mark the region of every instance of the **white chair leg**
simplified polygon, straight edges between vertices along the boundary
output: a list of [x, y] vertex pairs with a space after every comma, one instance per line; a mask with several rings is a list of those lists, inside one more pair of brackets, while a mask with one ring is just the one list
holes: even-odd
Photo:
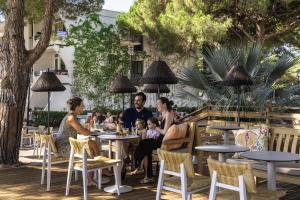
[[101, 189], [102, 181], [102, 169], [98, 169], [98, 189]]
[[42, 150], [45, 145], [44, 143], [41, 143], [40, 149], [39, 153], [38, 158], [40, 158]]
[[119, 174], [118, 167], [119, 166], [115, 165], [113, 167], [115, 179], [116, 187], [118, 196], [119, 194], [120, 196], [120, 188], [119, 190], [120, 185]]
[[[65, 195], [68, 196], [69, 194], [70, 184], [72, 177], [73, 163], [73, 159], [71, 158], [70, 157], [68, 169], [67, 182]], [[75, 176], [76, 178], [76, 173], [77, 175], [78, 177], [78, 174], [76, 172], [78, 171], [76, 169], [75, 172]]]
[[84, 200], [87, 200], [87, 171], [85, 166], [82, 172], [83, 183], [84, 195]]
[[190, 193], [188, 193], [188, 198], [186, 199], [191, 200], [192, 198], [192, 194]]
[[161, 198], [162, 189], [164, 180], [164, 174], [163, 176], [164, 168], [164, 164], [165, 166], [164, 160], [161, 160], [160, 165], [159, 175], [157, 189], [156, 196], [156, 200], [160, 200]]
[[35, 156], [36, 148], [36, 137], [34, 135], [33, 140], [33, 156]]
[[182, 200], [187, 200], [188, 193], [187, 190], [187, 179], [185, 170], [184, 165], [183, 163], [180, 164], [181, 178], [181, 186], [182, 196]]
[[20, 146], [22, 149], [23, 145], [23, 133], [21, 133], [21, 139]]
[[215, 171], [213, 171], [212, 179], [211, 184], [209, 196], [209, 200], [215, 200], [216, 198], [217, 186], [216, 188], [217, 176], [217, 172]]
[[[50, 191], [51, 177], [51, 150], [50, 143], [48, 143], [48, 149], [47, 147], [48, 151], [48, 161], [47, 165], [48, 163], [47, 172], [47, 191]], [[45, 147], [46, 149], [46, 146]]]
[[43, 157], [42, 172], [41, 180], [41, 184], [42, 186], [44, 184], [45, 170], [46, 165], [45, 167], [46, 164], [46, 148], [44, 151]]
[[74, 170], [75, 172], [75, 180], [77, 183], [78, 179], [78, 170]]
[[244, 176], [240, 176], [238, 177], [239, 181], [239, 192], [240, 200], [247, 200], [247, 196], [245, 183], [243, 177]]

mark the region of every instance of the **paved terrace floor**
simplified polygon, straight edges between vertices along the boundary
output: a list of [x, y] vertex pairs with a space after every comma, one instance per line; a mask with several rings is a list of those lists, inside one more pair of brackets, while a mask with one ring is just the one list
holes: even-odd
[[[51, 188], [51, 192], [46, 192], [46, 185], [40, 185], [41, 167], [30, 164], [20, 168], [10, 169], [0, 169], [0, 200], [18, 200], [20, 199], [25, 200], [48, 199], [55, 200], [60, 199], [67, 200], [76, 200], [82, 199], [83, 194], [81, 176], [78, 182], [74, 182], [74, 175], [71, 183], [70, 194], [68, 197], [64, 196], [67, 176], [67, 164], [55, 165], [52, 167]], [[88, 187], [88, 196], [90, 200], [96, 199], [109, 200], [113, 199], [128, 200], [136, 200], [140, 199], [147, 200], [151, 200], [155, 199], [156, 189], [156, 183], [148, 185], [140, 184], [139, 181], [142, 177], [142, 175], [137, 176], [127, 176], [124, 182], [122, 183], [133, 186], [134, 190], [130, 193], [122, 194], [119, 196], [104, 192], [103, 189], [99, 190], [95, 187]], [[285, 200], [293, 200], [300, 199], [300, 187], [298, 186], [286, 184], [279, 184], [279, 187], [288, 190], [288, 195], [283, 198]], [[162, 199], [170, 199], [174, 200], [181, 199], [181, 196], [170, 192], [162, 192]], [[193, 195], [194, 200], [208, 200], [208, 189], [202, 193]], [[30, 158], [30, 151], [23, 151], [21, 153], [21, 160]], [[108, 186], [114, 184], [114, 179], [113, 181], [103, 186]]]

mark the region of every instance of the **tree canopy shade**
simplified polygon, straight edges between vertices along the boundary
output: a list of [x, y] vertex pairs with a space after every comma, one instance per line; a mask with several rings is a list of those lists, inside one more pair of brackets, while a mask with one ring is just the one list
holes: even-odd
[[272, 43], [276, 42], [283, 43], [290, 43], [300, 46], [300, 0], [277, 0], [273, 1], [267, 0], [242, 0], [238, 1], [224, 0], [217, 1], [213, 0], [175, 0], [171, 1], [153, 0], [137, 0], [130, 9], [129, 12], [119, 16], [118, 23], [121, 27], [129, 27], [130, 31], [138, 32], [150, 38], [159, 48], [164, 54], [179, 53], [189, 53], [195, 51], [205, 43], [225, 42], [227, 40], [237, 40], [255, 42], [262, 44], [265, 42]]
[[[0, 165], [13, 165], [18, 164], [19, 150], [20, 142], [27, 92], [30, 80], [31, 69], [35, 61], [39, 59], [49, 44], [54, 16], [58, 11], [62, 14], [69, 17], [76, 15], [85, 14], [94, 11], [100, 11], [104, 0], [27, 0], [0, 0], [1, 10], [5, 18], [5, 25], [0, 54], [0, 119], [1, 123], [0, 130]], [[24, 31], [25, 19], [32, 13], [31, 20], [36, 16], [40, 16], [41, 20], [42, 32], [40, 39], [33, 49], [25, 49]], [[37, 15], [33, 14], [36, 10]], [[37, 14], [41, 12], [42, 15]]]
[[195, 49], [200, 46], [205, 42], [210, 42], [212, 43], [219, 40], [225, 36], [228, 29], [231, 25], [231, 20], [226, 17], [215, 18], [211, 15], [207, 14], [203, 12], [203, 1], [179, 0], [168, 1], [154, 0], [139, 0], [134, 2], [128, 13], [119, 16], [117, 20], [119, 26], [127, 28], [131, 31], [138, 32], [150, 38], [150, 40], [156, 43], [161, 51], [166, 54], [173, 53], [195, 53]]
[[85, 20], [78, 23], [78, 25], [74, 26], [70, 29], [68, 38], [67, 39], [67, 45], [74, 46], [75, 50], [74, 58], [74, 89], [76, 93], [84, 96], [93, 101], [97, 105], [101, 105], [106, 102], [104, 100], [112, 95], [112, 94], [108, 92], [112, 81], [118, 74], [127, 73], [129, 68], [129, 56], [127, 51], [127, 47], [121, 46], [121, 42], [118, 34], [115, 28], [111, 25], [106, 25], [101, 22], [98, 14], [90, 14]]

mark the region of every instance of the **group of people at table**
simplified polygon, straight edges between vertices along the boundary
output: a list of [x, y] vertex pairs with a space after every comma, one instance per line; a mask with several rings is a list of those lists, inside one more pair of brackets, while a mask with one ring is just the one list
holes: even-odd
[[[144, 107], [146, 100], [146, 94], [140, 92], [135, 95], [134, 102], [134, 107], [126, 110], [122, 115], [118, 115], [117, 122], [121, 124], [126, 128], [131, 129], [134, 127], [140, 135], [140, 140], [136, 148], [134, 155], [135, 165], [136, 169], [130, 174], [134, 175], [143, 169], [145, 173], [145, 177], [139, 182], [144, 183], [148, 183], [153, 182], [152, 157], [152, 151], [160, 147], [162, 143], [163, 138], [167, 131], [175, 121], [175, 116], [172, 111], [173, 102], [164, 97], [159, 97], [156, 104], [157, 110], [161, 115], [160, 124], [158, 119], [153, 116], [151, 111]], [[62, 121], [59, 128], [58, 132], [55, 137], [55, 142], [58, 151], [58, 155], [63, 156], [69, 156], [71, 148], [69, 142], [69, 137], [77, 138], [77, 135], [90, 136], [91, 134], [90, 129], [85, 127], [78, 121], [77, 116], [84, 111], [84, 104], [82, 99], [78, 97], [67, 100], [69, 111]], [[131, 144], [127, 141], [122, 143], [123, 145], [121, 156], [124, 162], [123, 163], [130, 161], [128, 154], [128, 149]], [[94, 157], [100, 155], [100, 151], [96, 140], [89, 140], [89, 147]], [[93, 179], [93, 175], [91, 172], [88, 176], [88, 185], [97, 185], [96, 181]], [[112, 176], [111, 171], [103, 171], [103, 175]], [[105, 121], [109, 123], [113, 122], [111, 116], [108, 116]], [[126, 175], [126, 168], [122, 167], [122, 175]]]
[[[176, 122], [176, 115], [173, 114], [172, 108], [173, 102], [164, 97], [158, 98], [156, 103], [157, 111], [161, 114], [161, 119], [159, 120], [153, 116], [152, 112], [145, 108], [146, 97], [144, 93], [140, 92], [135, 95], [134, 102], [134, 107], [126, 110], [117, 116], [117, 123], [127, 129], [130, 130], [134, 129], [138, 134], [140, 139], [135, 149], [134, 153], [135, 169], [129, 174], [134, 175], [144, 171], [145, 176], [139, 183], [149, 183], [153, 182], [152, 158], [152, 151], [161, 147], [163, 139], [171, 126]], [[69, 142], [69, 137], [76, 138], [79, 136], [91, 136], [90, 127], [86, 127], [78, 121], [77, 116], [84, 111], [84, 104], [82, 99], [78, 97], [67, 100], [69, 111], [62, 121], [58, 132], [55, 136], [55, 143], [59, 156], [69, 156], [71, 148]], [[256, 160], [263, 160], [268, 162], [268, 189], [276, 190], [276, 183], [274, 161], [285, 161], [300, 160], [300, 157], [295, 155], [291, 155], [287, 153], [279, 153], [270, 151], [266, 151], [262, 153], [257, 152], [252, 155], [250, 151], [248, 154], [241, 154], [243, 157]], [[219, 160], [225, 162], [224, 154], [229, 153], [249, 151], [250, 148], [226, 144], [224, 145], [209, 145], [199, 146], [194, 149], [198, 150], [219, 153]], [[127, 140], [122, 142], [122, 150], [118, 153], [123, 161], [122, 178], [126, 175], [126, 163], [130, 162], [129, 155], [129, 147], [133, 144]], [[92, 156], [100, 156], [100, 151], [98, 141], [90, 139], [88, 143], [92, 154]], [[99, 184], [93, 179], [93, 173], [89, 173], [88, 178], [88, 185], [90, 186]], [[109, 113], [107, 117], [104, 121], [104, 123], [112, 123], [115, 121]], [[95, 123], [97, 115], [92, 116], [90, 126]], [[112, 176], [113, 174], [107, 170], [102, 173], [107, 176]], [[215, 127], [223, 130], [225, 128]], [[225, 127], [227, 128], [234, 129], [233, 127]]]

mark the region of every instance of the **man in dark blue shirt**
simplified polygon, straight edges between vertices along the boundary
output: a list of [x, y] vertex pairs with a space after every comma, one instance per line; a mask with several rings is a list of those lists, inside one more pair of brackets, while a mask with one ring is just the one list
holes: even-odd
[[141, 119], [145, 121], [145, 124], [149, 118], [152, 117], [153, 117], [152, 112], [147, 109], [144, 107], [146, 100], [146, 95], [142, 92], [140, 92], [135, 95], [134, 104], [134, 108], [130, 108], [126, 110], [125, 111], [123, 116], [124, 126], [126, 128], [130, 128], [135, 125], [135, 121], [138, 119]]

